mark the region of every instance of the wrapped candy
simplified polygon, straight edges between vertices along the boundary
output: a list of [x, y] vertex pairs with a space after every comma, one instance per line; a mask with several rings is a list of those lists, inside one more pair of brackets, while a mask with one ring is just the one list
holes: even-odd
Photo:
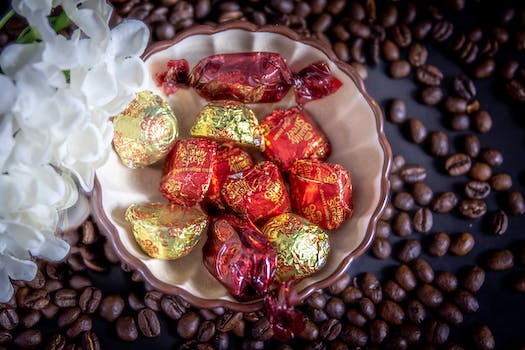
[[275, 276], [277, 257], [274, 249], [266, 237], [249, 220], [242, 220], [231, 214], [224, 214], [213, 221], [208, 235], [208, 239], [203, 249], [204, 264], [211, 274], [223, 284], [233, 296], [241, 300], [249, 300], [263, 297], [273, 281]]
[[226, 145], [219, 148], [213, 163], [212, 177], [209, 189], [205, 199], [210, 203], [223, 210], [225, 206], [222, 200], [220, 191], [227, 177], [233, 174], [246, 171], [254, 166], [254, 162], [252, 156], [247, 152], [241, 148], [229, 145]]
[[179, 140], [169, 155], [164, 167], [160, 185], [160, 191], [162, 195], [172, 202], [181, 205], [192, 206], [203, 200], [209, 188], [212, 176], [213, 165], [219, 144], [207, 138], [189, 138], [191, 139]]
[[173, 260], [187, 255], [198, 243], [202, 235], [208, 229], [208, 217], [199, 207], [184, 207], [172, 204], [160, 203], [149, 203], [147, 204], [132, 204], [126, 211], [125, 216], [126, 220], [130, 223], [134, 237], [143, 251], [151, 257], [155, 258]]
[[297, 160], [289, 170], [289, 180], [293, 211], [319, 226], [325, 229], [332, 230], [340, 226], [351, 214], [353, 209], [352, 192], [352, 185], [349, 172], [341, 166], [337, 164], [326, 163], [314, 160]]
[[293, 86], [297, 103], [301, 104], [324, 97], [338, 90], [342, 83], [330, 73], [328, 66], [322, 62], [316, 62], [306, 67], [297, 73], [293, 73], [282, 56], [273, 52], [245, 52], [241, 53], [216, 54], [201, 59], [190, 72], [188, 63], [184, 60], [172, 60], [167, 63], [167, 70], [157, 75], [157, 85], [161, 87], [167, 95], [176, 91], [177, 87], [187, 85], [195, 88], [200, 95], [209, 100], [234, 99], [246, 103], [271, 103], [280, 101]]
[[330, 248], [328, 234], [321, 228], [315, 225], [303, 218], [293, 213], [284, 213], [268, 220], [261, 230], [271, 243], [276, 251], [278, 257], [277, 264], [276, 281], [281, 282], [292, 280], [298, 280], [319, 271], [326, 263]]
[[142, 91], [137, 94], [135, 99], [129, 104], [127, 108], [113, 119], [114, 129], [113, 145], [123, 164], [131, 168], [138, 168], [150, 165], [165, 157], [173, 147], [176, 141], [178, 134], [178, 126], [176, 118], [168, 104], [162, 100], [161, 96], [156, 95], [149, 91]]
[[270, 159], [277, 163], [286, 172], [297, 159], [313, 159], [324, 160], [329, 156], [330, 150], [330, 145], [327, 138], [306, 113], [306, 111], [296, 108], [291, 108], [287, 110], [276, 110], [264, 117], [260, 124], [263, 131], [266, 145], [264, 153]]
[[233, 210], [241, 216], [247, 218], [256, 223], [273, 216], [289, 211], [291, 210], [290, 199], [284, 181], [279, 170], [276, 165], [269, 161], [265, 161], [256, 165], [255, 167], [245, 172], [235, 174], [227, 178], [221, 191], [222, 197], [225, 203]]
[[257, 118], [252, 110], [246, 106], [236, 101], [226, 100], [221, 101], [213, 101], [204, 106], [199, 113], [196, 122], [189, 132], [193, 137], [209, 137], [222, 142], [233, 142], [243, 146], [251, 146], [264, 150], [264, 143], [262, 135], [259, 128], [259, 123]]

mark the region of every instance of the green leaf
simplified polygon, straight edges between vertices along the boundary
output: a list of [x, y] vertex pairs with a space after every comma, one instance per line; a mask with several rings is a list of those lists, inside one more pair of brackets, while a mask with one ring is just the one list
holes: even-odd
[[68, 27], [71, 23], [71, 21], [64, 11], [62, 9], [62, 12], [57, 16], [50, 17], [50, 22], [54, 30], [58, 32]]
[[17, 43], [26, 44], [34, 42], [41, 39], [40, 33], [33, 27], [32, 26], [28, 26], [20, 33], [16, 40]]
[[64, 71], [63, 72], [64, 76], [66, 77], [66, 81], [69, 83], [70, 82], [71, 74], [70, 70], [66, 70]]
[[0, 28], [1, 30], [4, 26], [15, 13], [13, 9], [12, 9], [6, 13], [0, 20]]

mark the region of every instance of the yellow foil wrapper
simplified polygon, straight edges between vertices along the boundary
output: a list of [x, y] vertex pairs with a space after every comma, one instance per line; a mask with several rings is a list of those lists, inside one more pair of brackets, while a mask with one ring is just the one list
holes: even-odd
[[198, 243], [203, 233], [207, 230], [209, 221], [207, 215], [198, 207], [184, 207], [172, 204], [156, 203], [150, 203], [146, 204], [133, 204], [126, 210], [125, 217], [127, 221], [131, 224], [133, 234], [137, 242], [143, 251], [151, 257], [155, 258], [171, 260], [186, 256]]
[[113, 145], [123, 164], [131, 168], [138, 168], [150, 165], [165, 157], [173, 147], [178, 135], [178, 125], [177, 120], [172, 110], [169, 106], [160, 96], [156, 95], [149, 91], [142, 91], [137, 94], [135, 99], [131, 101], [127, 108], [113, 119], [114, 129]]
[[213, 101], [203, 107], [198, 116], [195, 124], [190, 131], [191, 135], [195, 137], [209, 137], [224, 142], [231, 141], [243, 146], [251, 146], [263, 150], [265, 145], [258, 121], [254, 113], [251, 109], [239, 102], [222, 100], [224, 101]]
[[272, 218], [263, 226], [262, 231], [268, 238], [277, 252], [278, 257], [276, 279], [279, 283], [290, 280], [298, 280], [319, 271], [326, 263], [330, 248], [328, 234], [321, 228], [311, 223], [305, 219], [293, 213], [284, 213]]

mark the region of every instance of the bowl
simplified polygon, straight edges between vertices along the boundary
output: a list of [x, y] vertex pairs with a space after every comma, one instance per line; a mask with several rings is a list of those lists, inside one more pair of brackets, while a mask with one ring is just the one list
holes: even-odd
[[[333, 74], [342, 81], [343, 85], [337, 92], [319, 100], [306, 103], [305, 108], [325, 132], [332, 145], [332, 153], [328, 161], [341, 164], [351, 172], [353, 186], [354, 213], [338, 230], [329, 233], [332, 248], [326, 265], [318, 272], [302, 280], [293, 286], [290, 296], [291, 303], [299, 303], [314, 291], [328, 286], [344, 273], [352, 262], [366, 251], [373, 239], [376, 223], [386, 203], [389, 187], [387, 176], [391, 158], [391, 150], [383, 131], [383, 118], [378, 104], [366, 93], [363, 82], [351, 67], [338, 59], [329, 46], [315, 39], [304, 39], [286, 27], [276, 26], [258, 27], [245, 22], [233, 22], [217, 26], [196, 26], [181, 34], [171, 41], [155, 43], [149, 47], [143, 57], [151, 74], [148, 89], [162, 95], [154, 80], [155, 74], [165, 69], [166, 62], [170, 59], [186, 58], [192, 68], [201, 58], [217, 53], [260, 51], [270, 51], [280, 53], [294, 72], [313, 62], [321, 60], [327, 63]], [[138, 169], [130, 169], [121, 164], [116, 153], [112, 151], [107, 162], [97, 170], [95, 187], [91, 197], [92, 213], [102, 231], [108, 238], [123, 261], [143, 275], [145, 281], [164, 293], [180, 295], [196, 307], [209, 308], [221, 306], [246, 312], [262, 308], [262, 301], [240, 302], [233, 298], [221, 284], [207, 271], [202, 262], [202, 248], [206, 240], [205, 236], [189, 255], [174, 261], [169, 261], [151, 258], [142, 251], [134, 239], [129, 225], [124, 218], [124, 212], [130, 204], [163, 200], [158, 190], [161, 174], [161, 165]], [[180, 137], [186, 137], [198, 111], [206, 102], [192, 89], [181, 89], [166, 99], [179, 119]], [[292, 92], [281, 101], [273, 104], [267, 103], [250, 105], [260, 117], [279, 107], [291, 107], [296, 104]]]

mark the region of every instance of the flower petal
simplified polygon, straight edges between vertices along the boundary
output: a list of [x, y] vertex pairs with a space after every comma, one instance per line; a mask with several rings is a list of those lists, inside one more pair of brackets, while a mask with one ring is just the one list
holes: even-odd
[[4, 260], [6, 264], [5, 269], [10, 278], [14, 280], [18, 280], [29, 281], [33, 280], [36, 274], [37, 270], [37, 265], [33, 261], [21, 259], [10, 255], [5, 255]]
[[13, 287], [9, 278], [6, 271], [2, 268], [0, 268], [0, 303], [6, 303], [12, 298], [14, 291]]
[[111, 47], [113, 51], [114, 57], [120, 57], [122, 58], [132, 56], [140, 56], [144, 51], [148, 42], [150, 34], [148, 28], [144, 22], [136, 20], [126, 20], [119, 24], [119, 25], [112, 29], [111, 34]]
[[46, 259], [52, 261], [57, 262], [65, 258], [70, 250], [70, 246], [64, 241], [56, 237], [52, 234], [47, 234], [45, 240], [42, 245], [36, 249], [30, 250], [34, 257], [35, 256]]
[[44, 235], [40, 232], [34, 228], [28, 225], [18, 222], [10, 221], [3, 222], [7, 225], [7, 230], [4, 234], [8, 235], [19, 245], [23, 247], [28, 250], [34, 249], [39, 247], [44, 241]]
[[15, 100], [17, 92], [16, 93], [16, 88], [11, 79], [4, 75], [0, 74], [0, 91], [2, 92], [0, 95], [0, 115], [7, 113], [7, 112], [13, 104]]
[[[62, 6], [67, 15], [86, 35], [95, 40], [102, 41], [109, 37], [108, 16], [108, 10], [111, 14], [111, 7], [104, 2], [100, 1], [92, 2], [94, 1], [87, 1], [81, 2], [77, 1], [63, 1]], [[80, 7], [76, 4], [81, 3]]]
[[100, 63], [88, 71], [82, 83], [81, 89], [86, 96], [88, 104], [94, 106], [102, 106], [110, 102], [118, 93], [117, 80], [110, 67], [105, 63]]
[[4, 48], [0, 55], [0, 67], [2, 71], [10, 77], [14, 77], [18, 71], [27, 66], [35, 63], [41, 61], [42, 53], [45, 46], [41, 43], [36, 42], [29, 44], [10, 44]]
[[61, 35], [57, 35], [54, 39], [46, 44], [42, 55], [45, 62], [50, 63], [62, 70], [68, 70], [78, 65], [79, 53], [77, 47], [78, 41], [74, 40], [69, 40]]
[[[13, 127], [13, 120], [12, 115], [4, 115], [0, 117], [0, 173], [4, 170], [7, 160], [10, 156], [15, 144], [15, 141], [13, 137], [14, 132]], [[5, 192], [0, 192], [1, 193]]]

